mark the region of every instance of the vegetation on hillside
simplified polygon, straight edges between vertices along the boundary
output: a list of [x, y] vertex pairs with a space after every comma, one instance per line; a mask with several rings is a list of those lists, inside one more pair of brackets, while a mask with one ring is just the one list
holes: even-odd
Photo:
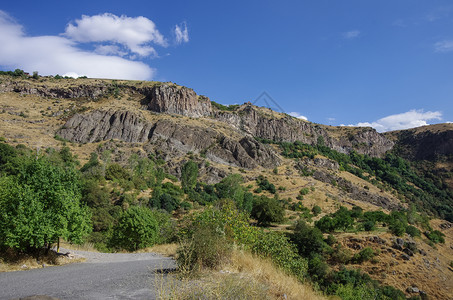
[[[407, 202], [415, 204], [418, 210], [453, 222], [453, 208], [451, 204], [453, 201], [453, 191], [443, 182], [441, 178], [430, 172], [420, 172], [414, 164], [406, 160], [391, 153], [386, 154], [384, 158], [371, 157], [367, 155], [363, 155], [353, 151], [349, 154], [340, 153], [325, 146], [322, 137], [316, 146], [301, 143], [297, 141], [293, 143], [284, 142], [276, 143], [280, 146], [283, 156], [294, 159], [313, 158], [319, 154], [338, 162], [340, 169], [351, 173], [375, 185], [383, 190], [395, 191], [404, 198]], [[259, 139], [265, 143], [274, 143], [273, 141]], [[310, 170], [304, 170], [306, 175], [311, 175]]]

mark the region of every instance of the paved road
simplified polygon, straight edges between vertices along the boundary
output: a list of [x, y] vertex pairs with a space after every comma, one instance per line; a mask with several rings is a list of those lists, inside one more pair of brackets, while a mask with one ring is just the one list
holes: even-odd
[[35, 295], [46, 295], [63, 299], [156, 299], [155, 285], [166, 271], [175, 267], [174, 260], [151, 253], [127, 254], [108, 254], [77, 251], [70, 251], [87, 257], [87, 262], [61, 266], [23, 271], [0, 273], [0, 299], [11, 299]]

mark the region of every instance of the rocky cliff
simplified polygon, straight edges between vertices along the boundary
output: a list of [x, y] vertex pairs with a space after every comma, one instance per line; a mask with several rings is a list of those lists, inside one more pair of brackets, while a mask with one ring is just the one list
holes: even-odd
[[145, 120], [143, 116], [129, 111], [95, 110], [89, 113], [73, 115], [57, 133], [61, 137], [72, 142], [85, 143], [104, 141], [112, 139], [116, 139], [132, 143], [147, 143], [144, 148], [151, 149], [157, 149], [169, 159], [184, 155], [189, 152], [201, 153], [215, 162], [246, 168], [253, 168], [260, 166], [271, 168], [277, 166], [280, 161], [276, 153], [268, 146], [262, 144], [249, 137], [244, 137], [239, 140], [228, 137], [210, 128], [178, 123], [168, 119], [159, 120], [153, 123]]
[[[214, 117], [219, 120], [228, 124], [252, 136], [280, 142], [289, 142], [300, 141], [307, 144], [315, 145], [319, 142], [321, 137], [325, 145], [333, 149], [343, 153], [348, 153], [354, 150], [360, 153], [372, 156], [382, 156], [384, 153], [392, 148], [394, 143], [388, 138], [371, 128], [338, 128], [316, 124], [295, 118], [285, 114], [276, 115], [265, 109], [256, 107], [249, 104], [244, 104], [237, 110], [233, 112], [218, 111], [214, 112]], [[344, 132], [338, 134], [340, 130]]]
[[143, 101], [147, 109], [155, 112], [177, 114], [192, 117], [203, 117], [211, 115], [211, 104], [208, 98], [199, 96], [191, 89], [174, 85], [169, 85], [165, 84], [152, 87], [153, 88], [144, 88], [137, 90], [147, 98]]
[[[52, 78], [40, 80], [21, 80], [5, 76], [1, 78], [0, 92], [12, 92], [27, 95], [35, 95], [46, 98], [73, 99], [82, 99], [90, 101], [99, 101], [100, 99], [117, 98], [133, 99], [140, 104], [142, 109], [160, 113], [173, 114], [197, 118], [206, 117], [213, 118], [229, 125], [245, 136], [261, 138], [281, 142], [290, 142], [299, 141], [309, 144], [317, 144], [322, 139], [325, 145], [340, 152], [347, 153], [353, 151], [374, 156], [381, 156], [393, 147], [393, 141], [371, 128], [342, 128], [320, 125], [298, 119], [285, 114], [280, 114], [267, 109], [254, 106], [250, 104], [244, 104], [234, 111], [223, 111], [211, 108], [211, 101], [206, 97], [197, 95], [192, 89], [171, 83], [123, 81], [111, 81], [95, 79], [64, 79], [62, 84], [55, 84], [62, 82]], [[93, 128], [88, 132], [82, 126], [89, 124], [89, 120], [81, 121], [85, 116], [79, 115], [65, 125], [67, 129], [77, 127], [69, 140], [91, 142], [101, 139], [121, 136], [124, 141], [138, 140], [142, 141], [146, 139], [142, 130], [139, 120], [127, 118], [124, 112], [118, 112], [109, 116], [102, 112], [95, 112], [96, 116], [88, 116], [93, 120], [109, 118], [109, 122], [115, 123], [115, 130], [121, 127], [121, 133], [111, 131], [107, 132], [111, 128]], [[122, 121], [129, 122], [119, 125]], [[62, 131], [63, 135], [69, 134]]]
[[453, 155], [453, 124], [448, 123], [446, 124], [439, 124], [404, 130], [385, 133], [387, 136], [396, 140], [395, 150], [401, 155], [409, 159], [435, 161], [440, 158]]

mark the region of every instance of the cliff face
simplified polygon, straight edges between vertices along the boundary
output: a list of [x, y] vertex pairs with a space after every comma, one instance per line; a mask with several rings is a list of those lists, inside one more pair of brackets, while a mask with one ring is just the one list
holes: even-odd
[[[203, 96], [199, 96], [191, 89], [170, 83], [115, 81], [109, 81], [84, 79], [80, 80], [63, 79], [64, 84], [42, 84], [38, 81], [9, 79], [5, 77], [0, 84], [0, 92], [12, 92], [29, 95], [35, 95], [47, 98], [82, 98], [91, 101], [97, 101], [102, 98], [114, 97], [119, 98], [123, 96], [139, 99], [143, 109], [159, 113], [174, 114], [197, 118], [204, 117], [212, 117], [233, 127], [244, 135], [277, 141], [288, 142], [300, 141], [309, 144], [317, 144], [321, 136], [326, 146], [343, 153], [354, 151], [372, 156], [381, 156], [393, 147], [393, 142], [383, 135], [370, 128], [345, 129], [338, 135], [339, 128], [320, 125], [305, 121], [283, 114], [278, 114], [264, 108], [260, 108], [247, 104], [241, 106], [236, 111], [232, 112], [213, 110], [209, 99]], [[62, 131], [62, 135], [71, 135], [70, 140], [81, 142], [91, 142], [108, 138], [119, 138], [125, 141], [146, 141], [145, 133], [140, 130], [148, 131], [148, 127], [143, 129], [139, 119], [131, 119], [126, 112], [117, 112], [113, 114], [98, 111], [94, 113], [96, 117], [91, 116], [87, 119], [101, 120], [102, 125], [106, 118], [112, 118], [107, 121], [115, 124], [113, 128], [120, 128], [121, 132], [107, 131], [112, 129], [98, 126], [87, 132], [86, 128], [78, 127], [76, 132], [71, 134]], [[90, 121], [81, 122], [82, 115], [78, 115], [67, 124], [67, 129], [76, 126], [89, 126]]]
[[199, 96], [191, 89], [173, 84], [168, 83], [150, 83], [136, 86], [131, 82], [106, 82], [99, 80], [85, 84], [78, 81], [67, 79], [67, 85], [42, 85], [37, 82], [6, 79], [0, 83], [0, 93], [11, 92], [19, 93], [25, 95], [36, 95], [42, 97], [49, 98], [70, 99], [83, 98], [91, 100], [97, 100], [103, 97], [114, 96], [121, 94], [137, 95], [143, 98], [142, 103], [146, 109], [160, 113], [177, 114], [192, 117], [201, 117], [210, 116], [212, 112], [210, 100], [206, 97]]
[[70, 118], [66, 123], [57, 133], [63, 138], [73, 142], [86, 143], [116, 139], [133, 143], [147, 143], [146, 148], [152, 148], [164, 153], [168, 159], [184, 155], [189, 152], [202, 153], [213, 161], [224, 164], [247, 168], [254, 168], [258, 166], [273, 167], [279, 165], [280, 160], [271, 147], [259, 143], [252, 138], [245, 137], [237, 141], [209, 128], [190, 125], [179, 124], [170, 120], [159, 120], [154, 123], [148, 122], [140, 115], [127, 111], [110, 111], [96, 110], [85, 114], [77, 114]]
[[112, 89], [110, 84], [101, 83], [93, 84], [80, 84], [66, 87], [42, 85], [35, 83], [24, 81], [3, 80], [0, 86], [0, 93], [11, 92], [19, 93], [25, 95], [36, 95], [41, 97], [66, 99], [71, 98], [86, 98], [94, 100], [107, 95]]
[[165, 85], [155, 86], [151, 88], [144, 88], [139, 90], [142, 94], [146, 96], [145, 104], [148, 109], [155, 112], [177, 114], [192, 117], [203, 117], [211, 115], [212, 111], [211, 108], [211, 104], [208, 98], [200, 97], [192, 90], [184, 87]]
[[396, 145], [395, 150], [401, 155], [409, 159], [435, 161], [442, 157], [453, 155], [453, 124], [437, 124], [417, 128], [386, 133], [388, 136], [396, 139]]
[[317, 144], [321, 136], [326, 146], [343, 153], [348, 153], [354, 150], [360, 153], [372, 156], [382, 156], [384, 153], [392, 148], [394, 143], [383, 135], [370, 128], [359, 128], [339, 136], [335, 137], [331, 128], [297, 119], [288, 115], [281, 117], [276, 117], [267, 115], [251, 105], [243, 105], [237, 112], [230, 112], [218, 111], [213, 114], [215, 118], [249, 134], [255, 137], [283, 142], [291, 142], [300, 141], [307, 144]]

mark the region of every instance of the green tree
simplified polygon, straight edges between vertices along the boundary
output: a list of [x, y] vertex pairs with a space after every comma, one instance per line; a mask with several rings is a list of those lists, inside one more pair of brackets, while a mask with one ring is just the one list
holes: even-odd
[[111, 242], [113, 248], [124, 249], [131, 251], [138, 250], [138, 249], [152, 246], [159, 240], [159, 227], [158, 222], [152, 211], [145, 207], [132, 206], [127, 210], [122, 213], [118, 221], [118, 224], [114, 227]]
[[198, 166], [194, 161], [190, 160], [184, 164], [181, 171], [181, 183], [183, 190], [187, 193], [195, 188], [197, 182], [198, 172]]
[[276, 199], [270, 198], [263, 196], [259, 196], [261, 197], [256, 197], [253, 206], [251, 213], [251, 216], [257, 220], [259, 226], [264, 226], [268, 225], [272, 222], [276, 222], [278, 223], [283, 221], [284, 217], [284, 210], [282, 206], [281, 206]]
[[25, 162], [17, 176], [0, 177], [0, 244], [25, 251], [32, 251], [56, 242], [60, 237], [79, 244], [91, 229], [89, 209], [80, 204], [81, 195], [79, 185], [79, 179], [74, 168], [52, 165], [44, 156], [37, 159]]

